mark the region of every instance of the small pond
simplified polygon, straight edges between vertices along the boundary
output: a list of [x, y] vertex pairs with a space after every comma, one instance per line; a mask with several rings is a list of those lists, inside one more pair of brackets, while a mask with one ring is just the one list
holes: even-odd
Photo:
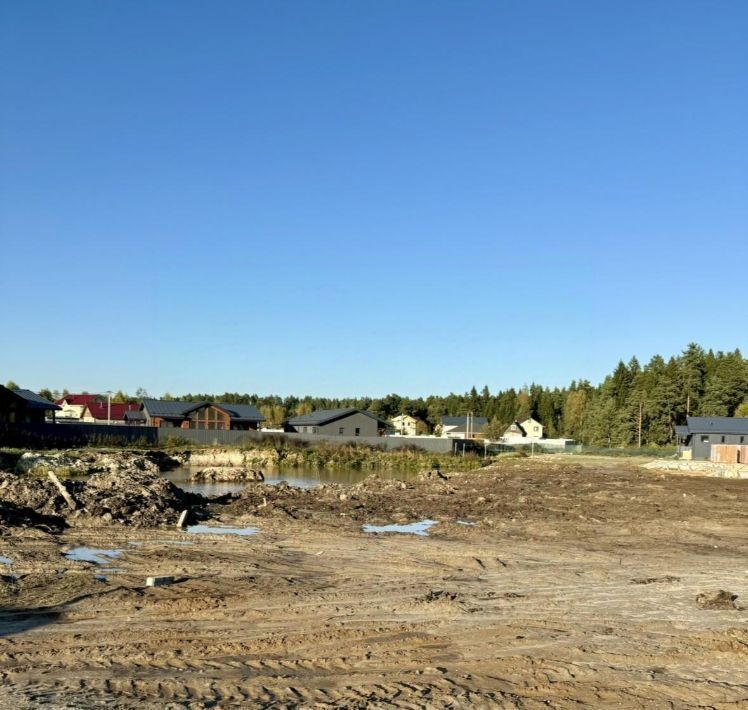
[[[334, 470], [296, 469], [265, 470], [265, 483], [274, 485], [284, 481], [295, 487], [309, 489], [328, 483], [337, 483], [343, 485], [353, 485], [363, 480], [375, 472], [382, 478], [392, 478], [404, 480], [417, 476], [417, 471], [395, 471], [338, 469]], [[195, 481], [191, 479], [193, 473], [208, 466], [193, 467], [183, 466], [163, 473], [164, 477], [172, 481], [185, 491], [198, 493], [208, 496], [222, 495], [241, 491], [247, 485], [242, 482], [209, 482]]]

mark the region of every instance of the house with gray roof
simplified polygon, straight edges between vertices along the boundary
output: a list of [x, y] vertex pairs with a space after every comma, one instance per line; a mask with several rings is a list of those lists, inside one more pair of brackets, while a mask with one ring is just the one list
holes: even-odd
[[463, 415], [459, 416], [443, 416], [441, 419], [441, 437], [461, 439], [483, 437], [485, 427], [488, 423], [488, 419], [485, 417]]
[[128, 417], [128, 423], [141, 424], [163, 428], [203, 429], [218, 430], [257, 430], [264, 418], [254, 405], [249, 405], [213, 402], [188, 402], [172, 400], [149, 399], [142, 400], [138, 413]]
[[696, 460], [709, 460], [711, 456], [711, 448], [713, 444], [748, 445], [748, 418], [730, 417], [688, 417], [686, 425], [676, 426], [675, 431], [680, 455], [685, 458], [690, 458]]
[[44, 423], [47, 413], [51, 411], [54, 420], [54, 414], [62, 408], [28, 389], [9, 389], [0, 385], [0, 424], [33, 423]]
[[317, 434], [331, 436], [369, 436], [383, 436], [387, 429], [388, 423], [370, 412], [353, 408], [344, 408], [342, 409], [320, 410], [311, 413], [290, 418], [284, 422], [284, 431], [292, 433]]

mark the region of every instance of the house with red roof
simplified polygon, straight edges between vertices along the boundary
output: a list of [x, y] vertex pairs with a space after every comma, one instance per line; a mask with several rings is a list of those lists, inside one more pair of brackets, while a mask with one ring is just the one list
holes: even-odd
[[82, 422], [104, 424], [126, 424], [125, 415], [129, 412], [139, 411], [139, 404], [121, 403], [117, 403], [113, 402], [110, 404], [106, 402], [92, 401], [87, 404], [82, 418]]
[[82, 421], [87, 406], [91, 403], [100, 402], [102, 398], [98, 395], [85, 393], [83, 394], [68, 394], [54, 403], [61, 408], [56, 414], [56, 419], [66, 421]]

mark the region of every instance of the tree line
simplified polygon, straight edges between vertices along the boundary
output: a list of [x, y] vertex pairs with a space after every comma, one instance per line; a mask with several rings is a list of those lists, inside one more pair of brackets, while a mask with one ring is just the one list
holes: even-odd
[[[167, 393], [163, 398], [190, 401], [213, 401], [257, 406], [270, 426], [279, 426], [287, 417], [308, 413], [318, 409], [353, 408], [368, 410], [385, 420], [404, 413], [419, 419], [422, 433], [438, 433], [442, 416], [471, 414], [488, 419], [487, 432], [492, 438], [500, 436], [512, 422], [531, 416], [542, 423], [547, 437], [568, 437], [585, 444], [609, 447], [638, 445], [661, 446], [675, 442], [675, 425], [685, 423], [687, 416], [748, 416], [748, 362], [737, 348], [734, 352], [712, 352], [692, 342], [682, 353], [667, 360], [657, 354], [643, 367], [635, 357], [619, 364], [598, 386], [586, 380], [574, 381], [565, 388], [548, 388], [537, 384], [491, 393], [486, 385], [480, 391], [475, 387], [465, 393], [412, 398], [391, 394], [381, 398], [360, 397], [350, 398], [303, 397], [230, 393], [189, 393], [176, 397]], [[122, 392], [115, 393], [112, 401], [137, 401], [148, 394], [141, 388], [133, 398]], [[59, 399], [59, 393], [44, 389], [39, 393], [51, 399]]]

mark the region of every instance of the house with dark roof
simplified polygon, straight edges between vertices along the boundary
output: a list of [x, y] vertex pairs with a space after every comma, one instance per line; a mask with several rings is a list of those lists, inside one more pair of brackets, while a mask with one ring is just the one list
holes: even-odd
[[0, 385], [0, 424], [31, 423], [44, 423], [47, 413], [51, 411], [53, 420], [55, 413], [60, 410], [59, 406], [35, 393], [26, 389], [9, 389]]
[[142, 423], [152, 426], [163, 428], [202, 429], [219, 430], [257, 430], [264, 418], [255, 406], [214, 402], [189, 402], [170, 400], [143, 399], [139, 407], [142, 417], [127, 416], [126, 421], [130, 423]]
[[712, 445], [730, 444], [735, 445], [748, 445], [748, 418], [730, 417], [688, 417], [686, 425], [676, 426], [675, 431], [681, 457], [697, 460], [709, 460], [711, 456], [711, 449]]
[[88, 423], [108, 424], [126, 424], [125, 414], [131, 411], [139, 411], [139, 404], [107, 402], [90, 401], [86, 406], [81, 420]]
[[344, 408], [342, 409], [320, 410], [311, 413], [290, 418], [284, 422], [284, 431], [292, 433], [318, 434], [329, 436], [364, 436], [371, 437], [384, 435], [389, 424], [371, 412], [352, 408]]
[[441, 437], [461, 439], [482, 438], [484, 435], [485, 426], [489, 423], [487, 417], [478, 417], [470, 415], [464, 415], [460, 416], [443, 416], [441, 419]]

